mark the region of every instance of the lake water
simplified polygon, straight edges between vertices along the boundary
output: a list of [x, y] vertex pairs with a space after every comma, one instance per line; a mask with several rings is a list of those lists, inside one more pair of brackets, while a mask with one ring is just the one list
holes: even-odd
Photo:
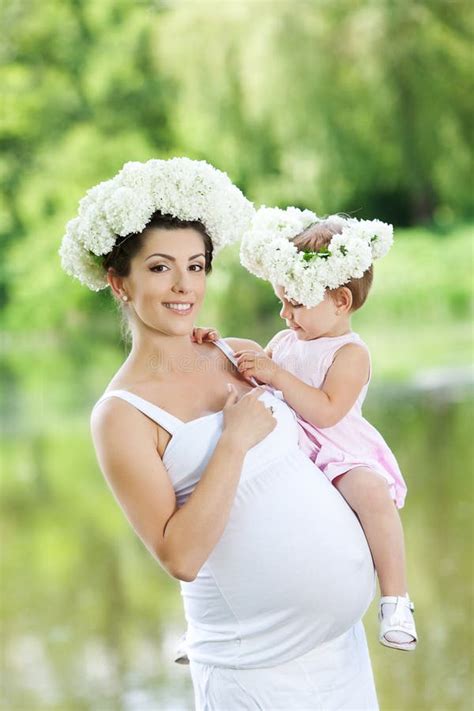
[[[3, 417], [1, 506], [2, 512], [1, 609], [2, 633], [2, 707], [11, 711], [183, 711], [194, 708], [188, 668], [171, 662], [175, 645], [184, 628], [178, 583], [167, 576], [135, 537], [113, 499], [97, 467], [88, 432], [88, 396], [84, 396], [84, 410], [72, 413], [66, 406], [51, 408], [48, 393], [39, 391], [21, 403], [8, 399]], [[365, 619], [381, 707], [385, 711], [457, 711], [472, 709], [472, 556], [472, 496], [473, 428], [472, 393], [463, 386], [438, 387], [420, 381], [415, 389], [399, 386], [374, 388], [366, 407], [366, 415], [382, 432], [396, 454], [410, 489], [402, 516], [407, 544], [409, 588], [415, 603], [420, 642], [415, 654], [407, 654], [384, 648], [377, 643], [376, 604], [369, 609]]]

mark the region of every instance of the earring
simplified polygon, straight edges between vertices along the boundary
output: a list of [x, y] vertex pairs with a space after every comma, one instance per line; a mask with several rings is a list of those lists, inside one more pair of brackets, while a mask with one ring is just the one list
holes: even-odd
[[129, 300], [129, 297], [128, 296], [124, 294], [125, 295], [121, 295], [123, 296], [121, 297], [124, 302], [125, 300], [125, 302]]

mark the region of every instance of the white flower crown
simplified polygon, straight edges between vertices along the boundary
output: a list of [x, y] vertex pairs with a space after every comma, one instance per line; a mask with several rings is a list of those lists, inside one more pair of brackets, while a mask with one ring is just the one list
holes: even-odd
[[78, 216], [68, 222], [59, 252], [64, 270], [94, 291], [98, 291], [108, 286], [105, 271], [102, 266], [100, 257], [109, 253], [115, 245], [118, 236], [125, 236], [142, 232], [153, 214], [158, 211], [185, 221], [200, 221], [211, 239], [215, 254], [224, 246], [239, 240], [250, 224], [255, 211], [253, 205], [231, 181], [227, 175], [206, 162], [180, 157], [167, 160], [152, 159], [144, 163], [136, 162], [127, 162], [116, 176], [91, 188], [80, 201]]
[[393, 226], [378, 220], [359, 220], [355, 218], [343, 218], [338, 215], [329, 216], [326, 220], [337, 220], [341, 226], [340, 233], [334, 235], [328, 246], [314, 252], [307, 250], [299, 252], [292, 240], [313, 224], [323, 220], [309, 210], [302, 211], [291, 206], [285, 210], [263, 206], [256, 212], [251, 226], [242, 239], [240, 254], [241, 265], [255, 275], [285, 289], [287, 297], [310, 308], [323, 301], [326, 289], [335, 289], [345, 284], [353, 278], [360, 278], [376, 258], [382, 257], [388, 252], [393, 242]]

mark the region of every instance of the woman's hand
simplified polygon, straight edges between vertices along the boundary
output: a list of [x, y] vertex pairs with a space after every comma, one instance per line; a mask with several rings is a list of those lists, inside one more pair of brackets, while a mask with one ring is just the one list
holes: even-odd
[[215, 341], [220, 339], [220, 333], [215, 329], [207, 327], [195, 327], [191, 336], [191, 340], [200, 344], [206, 341]]
[[268, 355], [262, 352], [251, 350], [241, 350], [234, 353], [238, 361], [238, 370], [245, 378], [249, 379], [252, 377], [256, 378], [260, 382], [274, 386], [277, 379], [282, 370]]
[[271, 409], [267, 407], [258, 398], [262, 393], [266, 392], [264, 388], [258, 387], [243, 396], [238, 401], [238, 395], [234, 385], [228, 384], [229, 394], [223, 410], [224, 420], [224, 432], [231, 436], [234, 442], [246, 451], [254, 446], [266, 437], [277, 425]]

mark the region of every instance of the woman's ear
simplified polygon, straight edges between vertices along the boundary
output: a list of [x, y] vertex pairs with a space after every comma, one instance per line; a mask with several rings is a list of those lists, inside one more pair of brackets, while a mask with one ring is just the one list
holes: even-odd
[[351, 311], [353, 300], [352, 294], [349, 288], [345, 287], [339, 287], [334, 295], [334, 300], [336, 307], [340, 313], [348, 313]]
[[123, 277], [118, 276], [112, 267], [109, 267], [107, 274], [107, 280], [115, 297], [122, 301], [125, 294], [123, 284]]

